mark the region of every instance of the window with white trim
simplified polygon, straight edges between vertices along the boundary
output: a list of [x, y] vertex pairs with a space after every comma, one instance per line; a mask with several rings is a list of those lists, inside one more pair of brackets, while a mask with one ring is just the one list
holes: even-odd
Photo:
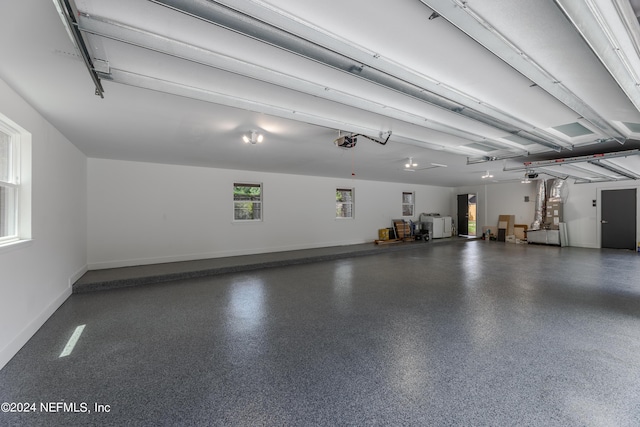
[[354, 188], [336, 188], [336, 218], [354, 218]]
[[20, 170], [19, 163], [19, 146], [20, 134], [3, 121], [0, 116], [0, 244], [6, 243], [14, 240], [18, 240], [18, 211], [19, 205], [18, 203], [20, 178], [19, 174]]
[[262, 221], [262, 192], [262, 184], [248, 183], [234, 183], [233, 188], [234, 212], [234, 221]]
[[414, 213], [414, 192], [402, 192], [402, 216], [413, 217]]

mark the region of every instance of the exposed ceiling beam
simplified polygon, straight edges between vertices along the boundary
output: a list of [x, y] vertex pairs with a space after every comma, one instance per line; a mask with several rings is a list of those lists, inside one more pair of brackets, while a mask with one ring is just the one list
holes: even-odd
[[[558, 151], [563, 148], [571, 149], [570, 145], [531, 125], [521, 126], [522, 120], [505, 120], [470, 107], [470, 103], [461, 103], [431, 91], [422, 84], [398, 77], [395, 71], [393, 73], [370, 64], [380, 58], [369, 54], [367, 63], [356, 59], [342, 51], [353, 51], [353, 45], [330, 49], [312, 40], [301, 37], [216, 1], [198, 0], [193, 1], [175, 0], [149, 0], [155, 3], [245, 35], [349, 74], [430, 104], [461, 116], [527, 139], [532, 135], [538, 137], [533, 142]], [[294, 24], [301, 25], [300, 19]], [[334, 47], [338, 41], [334, 38]], [[514, 125], [512, 121], [521, 122]], [[307, 34], [311, 31], [308, 27]]]
[[80, 32], [77, 27], [77, 23], [74, 17], [74, 12], [69, 0], [52, 0], [66, 30], [74, 45], [79, 52], [95, 86], [95, 94], [104, 99], [104, 90], [98, 76], [95, 71], [90, 54]]
[[551, 171], [545, 168], [538, 168], [537, 171], [555, 178], [565, 180], [569, 178], [574, 179], [576, 184], [594, 183], [609, 182], [616, 182], [621, 180], [619, 179], [608, 177], [604, 177], [601, 179], [592, 179], [581, 176], [573, 175], [575, 174], [558, 173], [554, 171]]
[[604, 163], [599, 160], [592, 160], [588, 162], [593, 165], [598, 166], [609, 171], [628, 178], [635, 180], [640, 179], [640, 175], [617, 166], [614, 166], [609, 163]]
[[286, 11], [273, 6], [269, 2], [262, 0], [214, 0], [215, 2], [226, 5], [249, 16], [258, 16], [278, 28], [285, 28], [291, 32], [312, 41], [333, 51], [338, 52], [360, 63], [415, 85], [458, 104], [468, 107], [466, 112], [469, 118], [473, 116], [473, 110], [482, 113], [485, 120], [498, 119], [504, 127], [505, 123], [517, 129], [521, 129], [518, 133], [529, 139], [531, 134], [537, 136], [539, 141], [544, 141], [548, 145], [540, 144], [558, 151], [562, 148], [571, 149], [571, 144], [558, 140], [556, 135], [534, 126], [523, 119], [516, 117], [509, 112], [490, 104], [486, 99], [481, 100], [446, 83], [438, 80], [406, 65], [380, 55], [376, 52], [363, 46], [358, 45], [351, 40], [345, 39], [336, 34], [327, 32], [313, 24], [305, 21]]
[[640, 39], [638, 19], [628, 0], [614, 0], [603, 2], [588, 0], [577, 1], [573, 0], [555, 0], [555, 2], [564, 13], [628, 97], [638, 110], [640, 110]]
[[[294, 75], [271, 69], [239, 59], [230, 57], [207, 49], [119, 22], [94, 15], [90, 15], [80, 12], [79, 17], [79, 27], [82, 32], [89, 34], [114, 40], [195, 63], [219, 69], [265, 82], [288, 88], [299, 92], [364, 110], [422, 127], [452, 135], [475, 142], [488, 142], [517, 151], [519, 155], [524, 155], [528, 152], [521, 144], [491, 138], [436, 121], [414, 112], [397, 108], [304, 79]], [[118, 83], [125, 70], [121, 69], [110, 80]], [[534, 136], [530, 136], [542, 145], [548, 144], [543, 140], [539, 140]], [[516, 131], [519, 135], [525, 131]], [[130, 84], [131, 78], [125, 83]]]
[[[191, 86], [150, 76], [110, 67], [110, 74], [99, 74], [103, 80], [116, 82], [122, 84], [154, 91], [171, 94], [187, 98], [244, 109], [250, 111], [255, 111], [314, 125], [341, 130], [346, 130], [357, 133], [376, 135], [381, 131], [359, 123], [348, 122], [337, 118], [333, 118], [308, 112], [284, 108], [280, 106], [210, 90]], [[438, 151], [445, 151], [450, 153], [468, 155], [479, 155], [479, 151], [466, 147], [449, 147], [410, 137], [394, 130], [393, 135], [393, 141]]]
[[610, 153], [599, 154], [567, 158], [563, 158], [552, 160], [547, 160], [531, 162], [525, 162], [523, 167], [504, 168], [503, 171], [517, 171], [530, 169], [534, 168], [555, 166], [559, 166], [563, 164], [580, 163], [604, 160], [621, 157], [626, 157], [640, 154], [640, 149], [636, 149], [632, 150], [628, 150]]
[[546, 91], [557, 99], [576, 112], [602, 132], [606, 137], [624, 143], [626, 139], [622, 134], [560, 81], [548, 72], [468, 5], [468, 1], [460, 0], [420, 0], [424, 4], [450, 22]]
[[597, 176], [606, 179], [618, 179], [618, 177], [614, 176], [610, 173], [604, 173], [607, 172], [612, 172], [610, 171], [598, 171], [590, 169], [585, 166], [591, 164], [591, 162], [582, 163], [574, 163], [570, 165], [565, 165], [564, 167], [575, 170], [587, 176]]
[[562, 174], [552, 171], [547, 170], [544, 168], [540, 168], [539, 172], [553, 177], [555, 178], [562, 179], [564, 180], [569, 178], [578, 179], [583, 179], [578, 177], [567, 174]]

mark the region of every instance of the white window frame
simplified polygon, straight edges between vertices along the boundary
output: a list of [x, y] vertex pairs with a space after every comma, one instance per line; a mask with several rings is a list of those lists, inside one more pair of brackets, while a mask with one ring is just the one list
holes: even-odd
[[[0, 115], [0, 132], [9, 137], [9, 151], [6, 180], [4, 179], [4, 173], [0, 174], [0, 190], [12, 193], [6, 207], [0, 204], [0, 247], [20, 240], [20, 207], [21, 209], [20, 198], [21, 193], [20, 184], [21, 161], [20, 156], [21, 131], [14, 128], [4, 116]], [[10, 212], [4, 212], [5, 208]]]
[[[263, 184], [261, 183], [237, 181], [233, 183], [233, 192], [232, 196], [233, 200], [233, 222], [245, 223], [256, 222], [262, 222], [264, 215], [264, 193]], [[236, 203], [252, 203], [255, 207], [255, 205], [259, 205], [260, 209], [260, 218], [245, 219], [241, 218], [236, 218]], [[241, 201], [235, 199], [235, 187], [260, 187], [260, 200], [256, 201]]]
[[[350, 187], [336, 187], [336, 219], [355, 219], [355, 189]], [[337, 193], [342, 191], [346, 191], [350, 192], [351, 196], [351, 201], [347, 202], [343, 201], [338, 201]], [[350, 213], [351, 211], [351, 216], [343, 216], [338, 213], [343, 209], [339, 208], [344, 205], [351, 205]]]
[[[414, 216], [415, 208], [415, 193], [413, 192], [403, 191], [402, 194], [402, 207], [401, 205], [402, 212], [402, 216], [405, 217], [412, 217]], [[405, 195], [411, 195], [411, 203], [407, 203], [404, 201], [405, 197]], [[411, 215], [406, 215], [405, 212], [405, 207], [406, 207], [409, 206], [411, 211]]]

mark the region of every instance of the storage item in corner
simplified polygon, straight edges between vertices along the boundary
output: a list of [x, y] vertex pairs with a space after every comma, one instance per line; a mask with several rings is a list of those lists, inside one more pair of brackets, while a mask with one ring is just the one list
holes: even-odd
[[527, 239], [528, 243], [542, 244], [551, 245], [556, 245], [560, 246], [560, 234], [559, 230], [529, 230], [527, 234]]
[[429, 230], [430, 237], [434, 239], [439, 238], [451, 237], [452, 233], [452, 218], [449, 216], [442, 217], [432, 216], [421, 216], [421, 220], [426, 226], [427, 230]]
[[387, 227], [389, 238], [389, 240], [393, 240], [397, 238], [395, 231], [393, 227], [389, 227], [388, 229]]
[[397, 238], [403, 240], [409, 240], [413, 238], [410, 227], [409, 223], [408, 223], [403, 220], [393, 220], [394, 227], [396, 234]]
[[514, 234], [516, 238], [517, 239], [522, 240], [526, 240], [527, 236], [528, 226], [525, 224], [515, 224], [514, 227]]
[[505, 229], [505, 236], [514, 235], [515, 233], [514, 229], [515, 221], [515, 215], [499, 215], [498, 224], [498, 229]]
[[548, 201], [546, 207], [545, 229], [546, 228], [554, 230], [559, 230], [559, 225], [563, 220], [563, 209], [562, 202], [558, 201]]
[[378, 239], [384, 241], [389, 240], [389, 229], [385, 228], [383, 229], [379, 229], [378, 232]]

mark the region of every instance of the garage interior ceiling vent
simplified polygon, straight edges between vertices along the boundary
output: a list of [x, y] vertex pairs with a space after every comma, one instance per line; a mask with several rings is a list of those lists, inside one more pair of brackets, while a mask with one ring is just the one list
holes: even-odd
[[554, 129], [572, 138], [588, 135], [592, 135], [594, 133], [578, 122], [573, 122], [575, 123], [570, 123], [554, 127]]
[[560, 152], [561, 148], [570, 149], [570, 145], [548, 133], [513, 117], [512, 124], [502, 119], [509, 116], [505, 112], [500, 119], [452, 100], [406, 80], [320, 45], [212, 0], [149, 0], [152, 2], [236, 32], [344, 72], [454, 113], [512, 134], [528, 139], [532, 136], [531, 141]]
[[[421, 0], [421, 2], [461, 30], [547, 92], [577, 113], [601, 131], [609, 138], [623, 144], [626, 138], [604, 118], [557, 79], [520, 49], [479, 14], [472, 9], [465, 0]], [[560, 1], [556, 0], [556, 3], [583, 3], [572, 0]]]

